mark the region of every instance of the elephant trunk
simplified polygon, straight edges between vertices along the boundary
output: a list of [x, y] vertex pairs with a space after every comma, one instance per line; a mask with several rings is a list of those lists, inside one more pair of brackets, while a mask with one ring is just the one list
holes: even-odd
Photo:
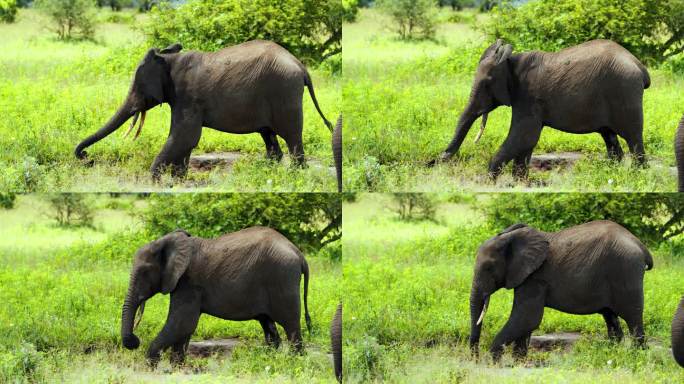
[[489, 296], [484, 293], [474, 286], [471, 291], [470, 300], [471, 331], [469, 340], [471, 351], [477, 354], [482, 324], [489, 302]]
[[[459, 118], [455, 133], [450, 143], [441, 156], [441, 161], [447, 160], [457, 153], [471, 127], [475, 121], [480, 115], [476, 111], [472, 102], [471, 102]], [[483, 116], [483, 125], [482, 123], [480, 134], [479, 133], [477, 139], [478, 141], [486, 123], [486, 112]]]
[[684, 297], [682, 297], [672, 323], [671, 336], [671, 340], [672, 352], [674, 357], [676, 361], [680, 366], [684, 367]]
[[336, 172], [338, 188], [338, 192], [342, 192], [342, 115], [340, 114], [332, 135], [332, 148]]
[[339, 303], [331, 325], [330, 338], [331, 336], [331, 345], [333, 356], [333, 362], [335, 375], [338, 382], [342, 383], [342, 303]]
[[141, 308], [140, 318], [142, 316], [142, 312], [144, 309], [144, 301], [141, 303], [137, 298], [135, 292], [135, 285], [136, 277], [132, 276], [128, 291], [122, 309], [121, 334], [123, 346], [129, 349], [135, 349], [139, 347], [140, 341], [137, 336], [133, 334], [134, 326], [134, 316], [139, 307]]
[[98, 142], [113, 132], [126, 122], [130, 118], [134, 115], [135, 110], [132, 106], [132, 103], [127, 100], [110, 119], [106, 124], [102, 126], [99, 130], [82, 141], [78, 144], [74, 151], [75, 156], [80, 159], [86, 158], [87, 154], [84, 149]]
[[684, 192], [684, 117], [683, 115], [678, 127], [675, 139], [675, 151], [677, 168], [678, 176], [678, 192]]

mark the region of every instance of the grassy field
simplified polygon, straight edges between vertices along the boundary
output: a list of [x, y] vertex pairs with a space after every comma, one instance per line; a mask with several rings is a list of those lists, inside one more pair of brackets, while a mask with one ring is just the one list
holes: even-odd
[[[0, 146], [6, 149], [0, 155], [0, 190], [25, 191], [143, 191], [172, 189], [170, 175], [159, 185], [152, 184], [149, 172], [150, 165], [166, 140], [170, 119], [170, 108], [166, 105], [149, 111], [144, 131], [136, 142], [123, 138], [125, 126], [88, 150], [95, 163], [94, 167], [86, 167], [72, 155], [75, 146], [88, 135], [94, 132], [111, 117], [126, 96], [136, 66], [148, 48], [140, 32], [131, 24], [102, 23], [98, 26], [95, 42], [59, 42], [47, 28], [48, 21], [34, 10], [21, 9], [15, 24], [0, 24], [0, 51], [0, 107], [3, 117], [0, 121]], [[306, 169], [289, 167], [289, 159], [280, 164], [275, 164], [264, 159], [263, 141], [259, 135], [231, 135], [205, 128], [200, 142], [194, 153], [237, 151], [244, 156], [228, 171], [218, 169], [210, 172], [190, 171], [185, 182], [173, 185], [172, 190], [195, 189], [221, 191], [332, 191], [336, 188], [330, 144], [330, 133], [321, 121], [307, 93], [304, 97], [304, 144], [307, 157], [314, 162]], [[322, 69], [310, 69], [318, 100], [328, 119], [334, 121], [341, 107], [339, 78]], [[145, 15], [130, 14], [134, 24], [144, 23]], [[109, 13], [101, 10], [99, 16], [104, 19]], [[287, 158], [287, 146], [280, 140]]]
[[90, 196], [96, 210], [94, 228], [57, 228], [45, 214], [49, 209], [42, 196], [19, 196], [14, 210], [0, 210], [1, 235], [15, 240], [0, 244], [0, 378], [0, 382], [50, 382], [117, 383], [140, 382], [223, 382], [230, 380], [241, 382], [334, 382], [329, 351], [329, 324], [339, 298], [339, 281], [341, 277], [341, 265], [314, 254], [306, 255], [311, 271], [309, 303], [314, 329], [311, 335], [304, 332], [305, 354], [291, 354], [285, 346], [276, 351], [265, 346], [261, 329], [257, 321], [233, 322], [202, 316], [193, 340], [213, 338], [238, 337], [242, 341], [230, 357], [216, 356], [205, 358], [189, 357], [181, 368], [171, 368], [166, 354], [155, 371], [148, 368], [144, 359], [145, 350], [165, 321], [169, 295], [158, 295], [148, 301], [144, 317], [137, 331], [143, 343], [138, 350], [128, 351], [122, 347], [119, 333], [121, 308], [127, 287], [131, 262], [135, 249], [150, 240], [141, 233], [141, 222], [134, 213], [144, 207], [145, 202], [129, 196], [113, 199], [106, 195]]
[[[481, 346], [483, 351], [480, 362], [471, 357], [467, 343], [470, 322], [468, 301], [475, 255], [479, 244], [502, 228], [486, 228], [483, 215], [472, 203], [442, 203], [437, 210], [437, 222], [400, 222], [391, 210], [392, 200], [388, 194], [361, 194], [357, 201], [344, 204], [344, 277], [346, 314], [345, 321], [345, 353], [350, 382], [433, 383], [597, 383], [682, 383], [684, 372], [674, 361], [669, 350], [670, 322], [684, 289], [684, 260], [681, 256], [681, 239], [651, 248], [655, 262], [654, 269], [646, 273], [644, 322], [650, 346], [644, 350], [631, 348], [629, 338], [621, 344], [611, 344], [607, 339], [604, 322], [600, 315], [577, 316], [546, 309], [542, 324], [534, 334], [577, 331], [582, 335], [580, 341], [568, 352], [552, 351], [531, 351], [523, 363], [516, 363], [508, 352], [499, 365], [493, 364], [486, 350], [508, 317], [512, 303], [512, 291], [501, 290], [492, 296], [483, 328]], [[477, 199], [489, 199], [486, 194]]]
[[[599, 134], [575, 135], [546, 128], [533, 154], [573, 151], [579, 152], [585, 157], [568, 170], [531, 171], [528, 181], [517, 182], [512, 178], [509, 165], [495, 184], [487, 177], [487, 164], [507, 135], [511, 112], [510, 108], [502, 107], [490, 113], [486, 131], [478, 144], [472, 143], [480, 124], [476, 121], [457, 156], [452, 162], [428, 169], [424, 164], [440, 155], [451, 139], [459, 116], [467, 103], [476, 66], [483, 50], [491, 43], [473, 25], [486, 19], [486, 15], [461, 13], [459, 23], [445, 22], [439, 25], [435, 40], [401, 41], [389, 28], [390, 20], [376, 10], [362, 9], [356, 22], [344, 25], [343, 86], [343, 107], [345, 118], [344, 183], [347, 190], [388, 191], [532, 190], [567, 191], [676, 191], [676, 179], [670, 167], [674, 167], [673, 136], [682, 111], [676, 108], [684, 101], [681, 90], [684, 85], [684, 77], [654, 68], [648, 68], [653, 82], [644, 97], [644, 139], [650, 167], [643, 169], [634, 169], [628, 160], [613, 165], [606, 159], [604, 142]], [[441, 20], [449, 20], [452, 11], [442, 10]]]

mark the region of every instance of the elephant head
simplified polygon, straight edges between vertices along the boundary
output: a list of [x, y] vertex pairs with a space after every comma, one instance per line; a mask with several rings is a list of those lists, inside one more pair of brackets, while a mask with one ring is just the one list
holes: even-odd
[[523, 283], [527, 277], [538, 269], [546, 259], [549, 249], [549, 243], [541, 232], [523, 224], [516, 224], [506, 229], [494, 237], [489, 239], [480, 246], [477, 254], [470, 297], [471, 324], [470, 347], [476, 354], [479, 341], [481, 328], [491, 295], [500, 288], [513, 289]]
[[455, 133], [450, 144], [442, 155], [440, 160], [447, 160], [457, 152], [469, 130], [476, 119], [482, 116], [481, 127], [476, 139], [478, 142], [486, 125], [488, 113], [501, 105], [511, 105], [511, 98], [509, 89], [511, 81], [511, 74], [507, 64], [512, 52], [511, 44], [505, 44], [503, 40], [499, 39], [495, 43], [488, 47], [481, 56], [476, 72], [467, 106], [459, 118]]
[[[168, 294], [174, 290], [179, 279], [185, 272], [196, 250], [196, 244], [186, 231], [178, 230], [143, 246], [137, 251], [131, 272], [128, 290], [122, 310], [121, 334], [123, 345], [128, 349], [136, 349], [139, 345], [139, 338], [132, 333], [142, 318], [146, 301], [157, 293]], [[134, 325], [134, 315], [138, 311], [138, 318]]]
[[160, 51], [155, 48], [149, 50], [137, 68], [127, 96], [123, 103], [112, 117], [96, 132], [79, 143], [74, 152], [75, 156], [80, 159], [84, 159], [87, 155], [84, 149], [106, 137], [125, 123], [129, 118], [134, 117], [126, 135], [127, 136], [132, 130], [140, 116], [140, 123], [133, 139], [138, 137], [144, 124], [146, 111], [162, 103], [173, 101], [173, 84], [170, 73], [170, 68], [162, 54], [178, 53], [182, 48], [181, 44], [176, 43]]

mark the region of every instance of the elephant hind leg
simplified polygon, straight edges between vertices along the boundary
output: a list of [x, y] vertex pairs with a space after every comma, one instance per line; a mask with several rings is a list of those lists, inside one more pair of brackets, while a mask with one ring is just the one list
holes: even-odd
[[643, 322], [643, 300], [643, 286], [639, 284], [639, 287], [633, 287], [633, 289], [623, 294], [624, 300], [616, 305], [613, 309], [618, 316], [625, 320], [627, 324], [629, 332], [634, 339], [637, 346], [643, 347], [645, 344], [645, 336]]
[[283, 153], [281, 149], [278, 141], [277, 136], [271, 128], [265, 127], [258, 130], [265, 144], [266, 148], [266, 158], [280, 162], [283, 156]]
[[605, 320], [607, 327], [608, 334], [608, 338], [616, 342], [620, 342], [623, 338], [623, 332], [617, 316], [611, 309], [605, 308], [600, 312]]
[[294, 165], [299, 166], [304, 166], [305, 164], [302, 133], [303, 131], [303, 114], [300, 107], [299, 109], [295, 109], [284, 112], [279, 115], [280, 117], [274, 125], [273, 130], [276, 133], [285, 140]]
[[599, 131], [606, 145], [607, 151], [607, 155], [609, 159], [619, 162], [622, 160], [624, 154], [620, 145], [617, 134], [608, 128], [604, 128]]
[[272, 346], [276, 349], [278, 349], [280, 345], [281, 341], [279, 334], [274, 321], [268, 316], [263, 314], [256, 317], [260, 323], [264, 332], [265, 340], [268, 345]]

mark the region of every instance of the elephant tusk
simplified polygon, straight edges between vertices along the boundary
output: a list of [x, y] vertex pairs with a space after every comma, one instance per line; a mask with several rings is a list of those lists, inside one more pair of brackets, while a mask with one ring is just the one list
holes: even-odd
[[478, 143], [478, 142], [482, 136], [483, 133], [486, 125], [488, 114], [486, 113], [485, 112], [482, 116], [481, 125], [480, 129], [474, 141], [474, 143]]
[[136, 319], [133, 329], [134, 331], [138, 326], [141, 320], [144, 313], [145, 305], [145, 301], [141, 301], [143, 302], [141, 303], [138, 311], [136, 317]]
[[478, 319], [476, 324], [479, 326], [482, 322], [484, 318], [488, 307], [489, 301], [489, 296], [486, 296], [484, 302], [483, 308], [481, 313]]
[[145, 121], [146, 111], [142, 111], [141, 114], [140, 124], [139, 125], [133, 140], [135, 140], [139, 137], [140, 133]]
[[130, 133], [133, 129], [138, 119], [140, 112], [136, 112], [134, 115], [133, 119], [128, 129], [124, 135], [124, 138], [126, 138]]

